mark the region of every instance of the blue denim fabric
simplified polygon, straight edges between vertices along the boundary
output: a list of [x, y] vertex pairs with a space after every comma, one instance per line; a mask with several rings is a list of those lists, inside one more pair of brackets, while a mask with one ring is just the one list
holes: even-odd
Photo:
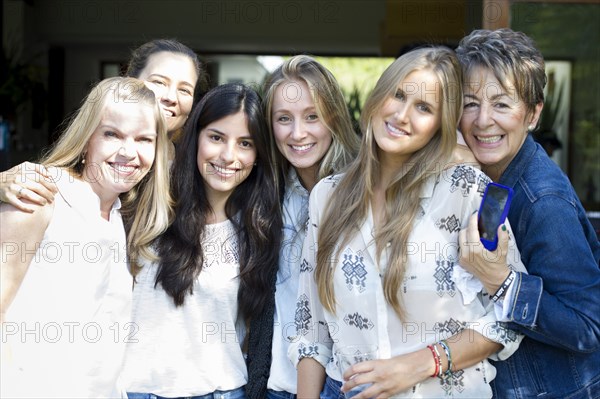
[[340, 391], [342, 383], [327, 376], [325, 382], [324, 387], [320, 395], [320, 399], [345, 399], [344, 393]]
[[283, 391], [277, 391], [269, 389], [267, 391], [267, 398], [265, 399], [296, 399], [296, 395], [295, 394]]
[[226, 391], [216, 391], [210, 394], [197, 396], [191, 396], [176, 398], [169, 398], [158, 396], [150, 393], [137, 393], [127, 392], [128, 399], [246, 399], [245, 388], [243, 387], [232, 390]]
[[515, 281], [515, 293], [509, 315], [510, 327], [526, 335], [519, 348], [508, 360], [493, 363], [497, 370], [497, 378], [491, 383], [495, 398], [573, 398], [599, 398], [600, 392], [600, 243], [568, 179], [544, 151], [530, 136], [526, 141], [501, 178], [499, 183], [512, 187], [514, 194], [508, 217], [528, 275], [520, 273]]

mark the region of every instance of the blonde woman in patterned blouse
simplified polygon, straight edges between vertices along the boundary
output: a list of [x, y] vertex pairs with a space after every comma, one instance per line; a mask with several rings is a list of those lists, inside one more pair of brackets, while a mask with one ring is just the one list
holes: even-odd
[[[496, 372], [486, 358], [505, 359], [516, 350], [522, 337], [497, 322], [495, 306], [480, 284], [457, 265], [459, 231], [478, 208], [484, 188], [490, 179], [481, 172], [467, 165], [448, 166], [456, 141], [456, 128], [462, 109], [461, 71], [455, 54], [447, 48], [423, 48], [403, 55], [384, 72], [366, 103], [362, 116], [363, 142], [358, 158], [344, 174], [324, 179], [315, 186], [310, 196], [308, 233], [304, 245], [296, 316], [297, 340], [289, 355], [298, 364], [298, 398], [339, 398], [342, 393], [362, 384], [372, 384], [354, 398], [390, 398], [491, 397], [490, 383]], [[336, 351], [345, 345], [374, 344], [378, 346], [378, 360], [360, 362], [341, 374]], [[523, 271], [515, 245], [504, 230], [498, 251], [487, 255], [493, 259]]]
[[282, 203], [283, 225], [279, 263], [275, 288], [275, 301], [274, 312], [271, 316], [273, 323], [272, 355], [268, 360], [270, 364], [266, 394], [262, 393], [261, 399], [296, 399], [296, 369], [287, 356], [291, 338], [295, 332], [294, 314], [300, 272], [301, 254], [308, 216], [308, 202], [310, 191], [320, 179], [340, 171], [356, 157], [361, 141], [353, 128], [350, 115], [340, 87], [332, 73], [312, 57], [305, 55], [298, 55], [287, 60], [269, 76], [264, 86], [267, 124], [277, 146], [276, 159], [284, 189]]

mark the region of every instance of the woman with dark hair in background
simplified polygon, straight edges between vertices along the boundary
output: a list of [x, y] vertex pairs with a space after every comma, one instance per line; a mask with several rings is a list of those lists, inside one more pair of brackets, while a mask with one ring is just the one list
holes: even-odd
[[[126, 76], [134, 77], [144, 81], [149, 88], [155, 93], [166, 120], [168, 134], [172, 141], [176, 139], [191, 110], [194, 99], [195, 89], [197, 98], [206, 90], [207, 81], [206, 74], [195, 52], [183, 44], [173, 39], [156, 39], [143, 44], [132, 51], [127, 70]], [[48, 174], [43, 165], [24, 162], [0, 174], [0, 201], [7, 202], [19, 209], [26, 212], [31, 212], [35, 209], [35, 205], [43, 205], [48, 202], [52, 202], [57, 191], [55, 186], [48, 178]]]
[[133, 50], [128, 65], [126, 76], [136, 77], [146, 82], [149, 88], [153, 90], [159, 100], [166, 119], [169, 136], [172, 140], [176, 140], [176, 136], [181, 130], [191, 111], [196, 89], [202, 93], [206, 88], [206, 74], [195, 52], [180, 42], [170, 39], [157, 39], [145, 43]]

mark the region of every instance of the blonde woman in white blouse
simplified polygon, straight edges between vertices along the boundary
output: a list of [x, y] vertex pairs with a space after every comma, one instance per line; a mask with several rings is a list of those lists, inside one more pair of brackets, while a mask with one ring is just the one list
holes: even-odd
[[[458, 233], [478, 206], [489, 178], [478, 170], [466, 165], [447, 166], [456, 142], [456, 126], [462, 110], [461, 69], [453, 52], [445, 48], [426, 48], [412, 51], [399, 58], [384, 72], [365, 105], [362, 117], [363, 141], [358, 158], [344, 174], [324, 179], [315, 186], [310, 196], [308, 233], [304, 245], [296, 319], [298, 339], [289, 356], [298, 363], [298, 398], [334, 398], [360, 384], [373, 384], [354, 398], [388, 398], [491, 397], [490, 383], [496, 372], [486, 358], [504, 359], [517, 350], [521, 337], [497, 321], [496, 312], [503, 309], [490, 301], [490, 295], [458, 265]], [[379, 360], [362, 362], [341, 373], [335, 352], [344, 345], [377, 344]], [[490, 258], [521, 270], [517, 250], [507, 231], [502, 231], [499, 249]]]
[[1, 398], [114, 398], [124, 396], [117, 384], [125, 349], [125, 343], [133, 328], [131, 317], [133, 279], [126, 259], [151, 257], [146, 247], [167, 227], [169, 218], [168, 140], [165, 122], [155, 94], [138, 79], [117, 77], [102, 80], [90, 92], [42, 163], [47, 167], [59, 191], [55, 201], [49, 206], [36, 206], [34, 213], [26, 213], [9, 204], [0, 204], [0, 320], [2, 324]]

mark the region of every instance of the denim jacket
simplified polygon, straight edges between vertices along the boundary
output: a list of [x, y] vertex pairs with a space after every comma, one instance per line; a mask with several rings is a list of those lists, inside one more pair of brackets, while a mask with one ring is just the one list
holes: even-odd
[[514, 194], [508, 217], [521, 253], [522, 260], [530, 274], [518, 273], [509, 314], [510, 327], [526, 335], [518, 351], [505, 361], [494, 362], [498, 374], [492, 385], [495, 398], [600, 398], [600, 243], [568, 179], [537, 143], [528, 135], [521, 149], [501, 177], [499, 183], [512, 187]]

